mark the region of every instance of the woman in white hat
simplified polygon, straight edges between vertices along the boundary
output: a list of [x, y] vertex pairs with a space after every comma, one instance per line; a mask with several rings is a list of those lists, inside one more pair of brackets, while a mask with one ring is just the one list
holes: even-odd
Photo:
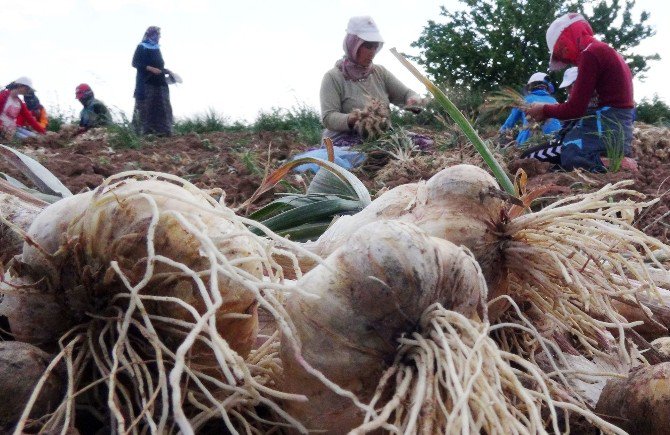
[[359, 144], [362, 139], [356, 136], [353, 129], [356, 118], [352, 112], [356, 109], [362, 109], [374, 98], [387, 106], [391, 103], [398, 106], [416, 108], [422, 101], [418, 94], [409, 89], [384, 67], [373, 63], [374, 58], [381, 49], [384, 42], [373, 19], [368, 16], [356, 16], [349, 20], [343, 45], [345, 56], [336, 62], [335, 66], [324, 75], [320, 89], [321, 118], [325, 128], [324, 137], [330, 137], [336, 146]]
[[[561, 128], [548, 143], [542, 144], [525, 150], [520, 158], [533, 158], [556, 165], [556, 169], [560, 168], [561, 160], [561, 153], [562, 143], [567, 133], [572, 130], [579, 120], [568, 120], [564, 122]], [[565, 70], [559, 88], [565, 88], [569, 96], [572, 86], [578, 75], [578, 67], [572, 67]], [[596, 98], [591, 101], [598, 100]]]
[[19, 97], [19, 95], [25, 95], [33, 90], [32, 81], [27, 77], [21, 77], [8, 84], [4, 90], [0, 91], [0, 135], [8, 139], [15, 137], [21, 139], [35, 134], [27, 134], [28, 130], [23, 129], [17, 133], [17, 124], [22, 125], [27, 124], [39, 133], [44, 134], [45, 129], [34, 117], [23, 101]]

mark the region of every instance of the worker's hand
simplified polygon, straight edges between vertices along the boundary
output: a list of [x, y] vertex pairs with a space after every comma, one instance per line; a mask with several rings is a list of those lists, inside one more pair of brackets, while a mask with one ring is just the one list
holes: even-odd
[[425, 106], [426, 100], [422, 98], [418, 97], [409, 97], [405, 103], [405, 109], [417, 114], [421, 112]]
[[423, 101], [421, 98], [415, 97], [409, 97], [406, 101], [406, 106], [423, 106]]
[[147, 66], [146, 69], [150, 72], [157, 75], [162, 74], [162, 70], [158, 68], [151, 66]]
[[541, 103], [535, 103], [528, 106], [523, 109], [527, 116], [531, 118], [535, 121], [538, 122], [542, 121], [546, 118], [543, 111], [543, 108], [545, 104]]
[[353, 129], [355, 124], [360, 118], [360, 111], [356, 110], [352, 111], [354, 112], [349, 113], [347, 119], [347, 123], [350, 129]]

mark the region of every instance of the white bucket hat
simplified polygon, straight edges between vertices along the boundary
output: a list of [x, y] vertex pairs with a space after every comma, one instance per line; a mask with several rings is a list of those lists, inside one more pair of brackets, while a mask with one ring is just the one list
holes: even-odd
[[565, 68], [568, 64], [554, 60], [553, 59], [553, 51], [556, 43], [562, 32], [573, 23], [586, 20], [581, 14], [575, 13], [568, 13], [554, 20], [549, 27], [546, 33], [546, 40], [550, 55], [549, 69], [553, 71]]
[[534, 82], [545, 82], [547, 79], [547, 74], [545, 73], [539, 72], [535, 72], [529, 79], [527, 83], [528, 84], [530, 84]]
[[13, 83], [22, 85], [26, 86], [32, 90], [34, 90], [32, 80], [26, 76], [22, 76], [13, 81]]
[[572, 67], [565, 70], [561, 84], [560, 83], [559, 88], [564, 88], [569, 86], [573, 84], [577, 77], [578, 73], [578, 67]]
[[380, 34], [375, 22], [370, 16], [358, 16], [350, 18], [347, 27], [346, 32], [357, 36], [365, 41], [383, 43], [384, 41]]

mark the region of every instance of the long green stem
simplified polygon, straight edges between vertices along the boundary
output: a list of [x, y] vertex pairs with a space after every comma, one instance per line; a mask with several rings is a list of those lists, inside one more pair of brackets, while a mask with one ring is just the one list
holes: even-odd
[[459, 110], [440, 89], [419, 71], [401, 54], [394, 47], [390, 51], [413, 75], [425, 85], [428, 90], [444, 108], [452, 119], [460, 128], [480, 154], [493, 173], [495, 177], [506, 192], [511, 195], [516, 196], [515, 188], [509, 177], [483, 141], [465, 117]]

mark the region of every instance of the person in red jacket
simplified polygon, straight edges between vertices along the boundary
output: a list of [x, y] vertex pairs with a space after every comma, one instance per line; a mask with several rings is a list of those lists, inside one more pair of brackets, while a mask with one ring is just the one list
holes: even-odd
[[631, 156], [631, 148], [634, 114], [634, 107], [632, 73], [622, 56], [610, 46], [594, 38], [594, 32], [584, 17], [576, 13], [568, 13], [555, 20], [550, 26], [547, 32], [547, 43], [550, 53], [550, 69], [555, 70], [564, 68], [570, 64], [577, 66], [579, 72], [567, 101], [561, 104], [533, 104], [525, 112], [538, 122], [547, 118], [556, 118], [560, 120], [576, 120], [573, 127], [566, 134], [561, 144], [560, 157], [560, 166], [567, 170], [582, 168], [594, 172], [604, 172], [606, 169], [601, 158], [606, 154]]
[[[0, 135], [8, 139], [15, 137], [17, 125], [25, 123], [41, 134], [46, 132], [45, 128], [39, 124], [25, 104], [19, 97], [19, 95], [24, 95], [33, 90], [32, 81], [27, 77], [21, 77], [7, 85], [4, 90], [0, 91]], [[19, 134], [18, 138], [22, 138]]]

